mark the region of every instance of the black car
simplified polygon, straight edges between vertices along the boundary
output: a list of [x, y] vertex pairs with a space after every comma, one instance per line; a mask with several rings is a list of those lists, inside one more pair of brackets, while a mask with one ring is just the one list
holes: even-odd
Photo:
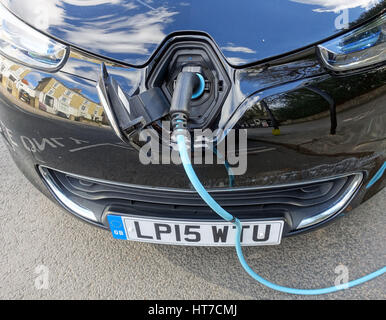
[[279, 244], [281, 238], [317, 228], [350, 211], [380, 191], [386, 184], [383, 174], [386, 168], [386, 1], [328, 1], [320, 0], [222, 1], [104, 0], [36, 0], [0, 0], [0, 127], [11, 154], [18, 167], [36, 187], [76, 217], [100, 227], [111, 230], [116, 238], [150, 242], [189, 245], [233, 245], [232, 228], [212, 211], [193, 189], [180, 164], [147, 165], [140, 161], [140, 150], [145, 145], [140, 133], [151, 128], [160, 137], [164, 131], [163, 124], [172, 121], [169, 111], [181, 72], [193, 69], [201, 82], [193, 92], [188, 131], [209, 129], [223, 133], [214, 139], [215, 145], [227, 140], [227, 133], [233, 129], [246, 131], [248, 139], [243, 152], [247, 155], [248, 165], [242, 175], [229, 176], [229, 164], [195, 164], [199, 178], [217, 202], [244, 222], [244, 245]]

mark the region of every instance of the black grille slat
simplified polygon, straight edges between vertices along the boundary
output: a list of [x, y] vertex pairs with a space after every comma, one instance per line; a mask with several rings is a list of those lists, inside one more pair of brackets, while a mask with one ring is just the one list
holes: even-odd
[[[317, 186], [308, 187], [312, 192], [303, 192], [307, 187], [300, 188], [289, 187], [276, 190], [261, 190], [253, 192], [250, 190], [237, 189], [230, 191], [218, 191], [212, 192], [213, 197], [224, 206], [233, 205], [241, 206], [262, 204], [279, 203], [285, 203], [300, 206], [314, 205], [327, 200], [339, 191], [339, 187], [345, 183], [347, 179], [340, 179], [338, 183], [325, 182], [321, 183]], [[78, 180], [71, 177], [66, 177], [67, 179], [60, 178], [61, 182], [63, 183], [67, 190], [81, 197], [96, 201], [107, 198], [149, 202], [163, 204], [205, 206], [205, 204], [195, 192], [178, 192], [148, 189], [138, 189], [130, 187], [111, 186], [104, 184], [93, 184], [92, 186], [82, 185]]]
[[[138, 187], [119, 185], [79, 178], [58, 172], [53, 172], [56, 178], [61, 185], [68, 193], [85, 201], [89, 201], [101, 203], [127, 202], [130, 206], [151, 207], [163, 205], [171, 210], [208, 211], [207, 206], [196, 192], [189, 190], [184, 190], [180, 191], [171, 189], [142, 188]], [[273, 205], [278, 205], [286, 209], [297, 208], [305, 208], [315, 206], [320, 206], [330, 202], [344, 190], [346, 185], [350, 183], [350, 176], [345, 176], [331, 180], [314, 183], [274, 187], [267, 189], [239, 188], [222, 190], [211, 190], [213, 198], [226, 208], [232, 207], [245, 208], [261, 208]]]

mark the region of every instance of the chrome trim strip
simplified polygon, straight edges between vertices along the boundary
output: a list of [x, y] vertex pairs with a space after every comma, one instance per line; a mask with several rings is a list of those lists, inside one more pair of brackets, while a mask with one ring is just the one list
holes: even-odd
[[53, 180], [51, 176], [44, 168], [40, 166], [39, 169], [40, 172], [44, 178], [45, 181], [51, 190], [52, 192], [62, 204], [65, 207], [69, 210], [80, 216], [92, 221], [97, 222], [99, 222], [94, 213], [91, 211], [87, 209], [80, 206], [72, 201], [64, 194], [61, 191], [54, 180]]
[[[207, 191], [211, 193], [222, 192], [247, 191], [260, 190], [266, 190], [285, 187], [300, 186], [309, 184], [314, 183], [318, 183], [349, 176], [360, 175], [363, 177], [363, 173], [359, 172], [354, 172], [352, 173], [342, 174], [313, 180], [299, 181], [291, 183], [278, 184], [266, 186], [247, 187], [231, 188], [222, 188], [208, 189]], [[50, 167], [45, 166], [41, 166], [43, 168], [59, 172], [79, 179], [86, 180], [93, 182], [102, 183], [114, 186], [118, 186], [135, 188], [145, 190], [154, 190], [175, 192], [184, 193], [196, 193], [196, 191], [187, 189], [181, 189], [169, 187], [151, 187], [143, 185], [137, 185], [126, 183], [114, 182], [107, 180], [89, 177], [84, 176], [70, 173]]]
[[106, 67], [103, 62], [102, 64], [100, 77], [97, 83], [96, 87], [100, 102], [104, 110], [112, 128], [116, 135], [123, 141], [125, 141], [114, 112], [110, 104], [108, 96], [106, 89], [105, 78], [108, 74], [107, 73]]
[[362, 182], [363, 178], [363, 174], [362, 173], [356, 174], [354, 179], [351, 184], [349, 188], [348, 188], [343, 196], [336, 204], [327, 210], [319, 214], [309, 218], [303, 219], [299, 225], [298, 224], [297, 230], [311, 226], [321, 222], [329, 218], [337, 213], [343, 209], [347, 205], [354, 194], [358, 189]]

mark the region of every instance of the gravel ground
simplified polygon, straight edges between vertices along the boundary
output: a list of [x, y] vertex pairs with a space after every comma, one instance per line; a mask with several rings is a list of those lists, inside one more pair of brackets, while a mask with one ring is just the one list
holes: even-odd
[[[67, 214], [36, 190], [15, 167], [2, 139], [0, 142], [0, 253], [0, 299], [221, 299], [300, 299], [304, 298], [275, 292], [256, 283], [243, 271], [232, 248], [201, 248], [151, 245], [114, 240], [110, 233], [85, 224]], [[333, 285], [337, 276], [336, 269], [340, 264], [347, 268], [350, 279], [358, 278], [385, 265], [386, 257], [385, 225], [386, 189], [369, 201], [346, 216], [320, 230], [307, 234], [285, 239], [280, 246], [244, 249], [250, 265], [263, 276], [279, 284], [302, 288], [313, 288]], [[362, 286], [317, 298], [332, 299], [386, 299], [386, 277], [382, 276]], [[47, 288], [35, 287], [45, 274]]]

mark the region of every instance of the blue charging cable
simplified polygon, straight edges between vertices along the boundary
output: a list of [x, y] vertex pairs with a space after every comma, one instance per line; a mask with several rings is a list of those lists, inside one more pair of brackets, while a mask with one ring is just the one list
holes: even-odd
[[241, 246], [241, 236], [242, 226], [240, 221], [231, 214], [222, 208], [212, 197], [206, 190], [198, 178], [193, 168], [188, 154], [184, 135], [177, 130], [176, 132], [179, 151], [183, 166], [188, 177], [194, 188], [209, 207], [217, 213], [220, 217], [229, 222], [232, 222], [236, 227], [236, 250], [239, 261], [246, 272], [253, 278], [260, 283], [274, 290], [290, 294], [305, 295], [318, 295], [331, 293], [353, 287], [369, 281], [385, 273], [386, 271], [386, 266], [376, 271], [361, 278], [348, 282], [348, 283], [332, 287], [317, 289], [298, 289], [285, 287], [272, 283], [258, 275], [257, 273], [253, 271], [247, 263], [243, 254]]

